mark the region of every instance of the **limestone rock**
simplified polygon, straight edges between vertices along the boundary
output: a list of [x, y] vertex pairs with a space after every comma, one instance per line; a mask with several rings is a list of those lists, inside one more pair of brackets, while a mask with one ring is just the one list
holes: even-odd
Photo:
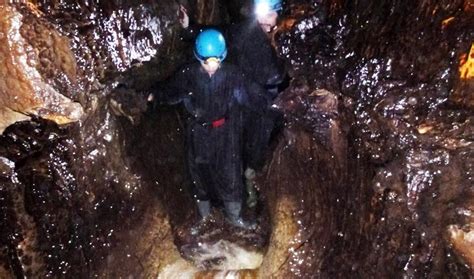
[[[83, 114], [82, 106], [64, 95], [60, 89], [70, 89], [74, 86], [76, 71], [76, 64], [75, 59], [69, 47], [69, 40], [62, 36], [50, 25], [41, 19], [41, 14], [31, 6], [19, 7], [10, 5], [0, 7], [0, 61], [2, 65], [0, 69], [0, 132], [14, 122], [28, 119], [32, 116], [37, 116], [54, 121], [59, 124], [65, 124], [79, 120]], [[51, 79], [60, 77], [69, 84], [71, 88], [57, 88]], [[34, 18], [26, 23], [24, 21], [25, 17]]]

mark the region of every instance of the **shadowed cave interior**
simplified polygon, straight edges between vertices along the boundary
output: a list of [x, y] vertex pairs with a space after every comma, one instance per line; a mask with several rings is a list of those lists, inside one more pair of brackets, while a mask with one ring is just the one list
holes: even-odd
[[181, 3], [187, 6], [193, 20], [202, 24], [218, 25], [240, 20], [248, 7], [247, 1], [172, 1], [168, 0], [100, 1], [35, 1], [19, 4], [0, 4], [0, 132], [0, 278], [220, 278], [225, 275], [237, 278], [471, 278], [474, 261], [473, 115], [474, 101], [474, 3], [469, 0], [376, 1], [308, 0], [285, 0], [279, 24], [271, 39], [279, 55], [284, 59], [291, 80], [274, 104], [284, 115], [284, 126], [272, 140], [265, 167], [258, 174], [259, 205], [245, 214], [258, 217], [257, 231], [236, 230], [226, 223], [218, 211], [203, 235], [192, 236], [188, 230], [197, 217], [185, 164], [184, 110], [166, 106], [151, 111], [145, 100], [152, 84], [169, 76], [192, 55], [191, 45], [181, 40], [177, 12]]

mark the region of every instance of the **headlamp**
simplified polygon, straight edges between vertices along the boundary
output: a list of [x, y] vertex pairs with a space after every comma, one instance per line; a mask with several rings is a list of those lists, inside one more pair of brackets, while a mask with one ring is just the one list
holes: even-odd
[[256, 16], [264, 16], [270, 13], [272, 10], [269, 4], [270, 3], [258, 3], [255, 7], [255, 12]]
[[212, 57], [208, 58], [203, 62], [208, 65], [216, 64], [220, 64], [221, 61], [219, 61], [221, 60], [215, 57]]

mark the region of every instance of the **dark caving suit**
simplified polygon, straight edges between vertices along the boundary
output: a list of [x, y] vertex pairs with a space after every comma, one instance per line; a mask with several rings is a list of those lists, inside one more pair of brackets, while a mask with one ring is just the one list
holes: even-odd
[[208, 75], [198, 62], [184, 67], [169, 80], [159, 85], [154, 93], [156, 99], [159, 103], [174, 104], [182, 103], [190, 116], [187, 125], [187, 140], [188, 166], [194, 185], [195, 196], [200, 200], [208, 200], [214, 196], [223, 202], [241, 202], [244, 190], [242, 172], [242, 129], [243, 121], [242, 110], [244, 106], [254, 105], [262, 101], [248, 100], [247, 85], [242, 74], [237, 68], [227, 64], [222, 64], [212, 77]]
[[269, 142], [271, 134], [275, 126], [276, 119], [280, 116], [277, 112], [270, 109], [271, 104], [273, 100], [278, 94], [278, 87], [285, 78], [285, 70], [264, 30], [259, 25], [257, 21], [249, 19], [240, 23], [229, 26], [226, 33], [231, 47], [229, 51], [229, 61], [239, 67], [247, 79], [251, 79], [254, 81], [253, 86], [249, 91], [250, 96], [256, 94], [260, 95], [263, 90], [267, 102], [259, 107], [260, 115], [256, 115], [253, 111], [246, 111], [246, 122], [244, 136], [245, 147], [244, 154], [247, 167], [257, 169], [261, 167], [263, 163], [264, 152]]
[[[250, 167], [254, 169], [259, 169], [263, 164], [264, 154], [277, 119], [280, 116], [278, 112], [270, 109], [273, 99], [277, 97], [278, 93], [278, 88], [285, 78], [285, 70], [272, 45], [270, 40], [265, 32], [259, 25], [256, 19], [248, 19], [239, 23], [223, 26], [223, 28], [226, 38], [229, 42], [229, 50], [228, 61], [232, 64], [238, 66], [240, 70], [244, 73], [246, 79], [252, 81], [249, 91], [249, 96], [262, 96], [267, 100], [258, 104], [259, 115], [247, 110], [245, 114], [246, 122], [244, 132], [244, 159], [246, 167]], [[186, 41], [192, 41], [204, 26], [197, 24], [193, 24], [181, 33], [181, 38]]]

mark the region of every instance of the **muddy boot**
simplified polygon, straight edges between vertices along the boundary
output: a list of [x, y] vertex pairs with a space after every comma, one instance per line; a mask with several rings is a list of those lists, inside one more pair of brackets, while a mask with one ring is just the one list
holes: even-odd
[[256, 228], [256, 222], [254, 221], [246, 221], [242, 218], [241, 213], [241, 211], [242, 207], [240, 202], [226, 202], [224, 203], [226, 215], [226, 220], [231, 224], [236, 227], [242, 228], [243, 229], [252, 230]]
[[248, 196], [247, 201], [247, 205], [250, 209], [251, 208], [255, 207], [257, 204], [257, 193], [255, 187], [255, 181], [256, 175], [255, 170], [251, 168], [247, 168], [244, 173], [245, 177], [245, 183]]
[[191, 228], [191, 233], [192, 235], [196, 235], [200, 233], [204, 226], [204, 224], [208, 219], [210, 215], [211, 207], [210, 201], [197, 201], [198, 210], [199, 214], [200, 217], [198, 222]]

